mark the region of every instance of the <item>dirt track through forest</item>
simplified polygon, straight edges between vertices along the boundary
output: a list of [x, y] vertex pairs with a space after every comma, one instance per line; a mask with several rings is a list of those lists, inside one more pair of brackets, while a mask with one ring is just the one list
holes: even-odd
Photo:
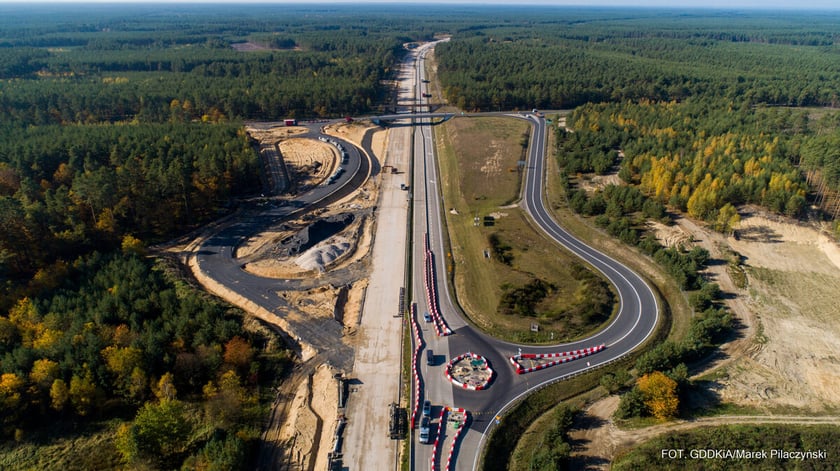
[[707, 417], [688, 420], [680, 420], [637, 429], [622, 429], [617, 427], [611, 418], [619, 402], [618, 396], [610, 396], [591, 405], [576, 422], [575, 427], [570, 434], [573, 442], [573, 454], [569, 469], [582, 470], [608, 470], [613, 459], [622, 452], [664, 433], [690, 430], [696, 428], [740, 424], [788, 424], [815, 425], [819, 424], [840, 425], [840, 416], [825, 416], [817, 417], [793, 415], [763, 415], [757, 416], [739, 415]]

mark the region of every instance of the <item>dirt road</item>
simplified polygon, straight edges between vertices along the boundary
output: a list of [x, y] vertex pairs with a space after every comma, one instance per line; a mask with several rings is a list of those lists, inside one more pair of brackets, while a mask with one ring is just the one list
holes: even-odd
[[577, 421], [574, 429], [570, 434], [573, 441], [573, 454], [569, 469], [584, 470], [608, 470], [613, 459], [620, 453], [664, 433], [689, 430], [695, 428], [739, 424], [801, 424], [805, 425], [826, 424], [840, 425], [840, 416], [823, 416], [819, 417], [790, 415], [771, 415], [751, 416], [741, 415], [721, 416], [675, 421], [639, 429], [619, 429], [611, 419], [619, 401], [618, 396], [610, 396], [591, 405]]
[[[840, 424], [840, 417], [824, 414], [840, 405], [840, 361], [836, 357], [836, 346], [840, 341], [840, 328], [836, 323], [836, 295], [840, 290], [840, 247], [817, 227], [762, 213], [758, 208], [742, 208], [742, 220], [737, 238], [716, 233], [689, 219], [681, 218], [674, 227], [653, 227], [660, 241], [667, 245], [701, 246], [709, 251], [713, 259], [722, 259], [733, 252], [742, 258], [747, 280], [746, 288], [736, 287], [726, 263], [711, 264], [705, 274], [731, 296], [725, 302], [742, 326], [737, 339], [722, 346], [719, 353], [694, 373], [703, 375], [716, 370], [715, 391], [721, 400], [762, 410], [768, 413], [754, 416], [718, 416], [687, 421], [676, 421], [645, 428], [629, 430], [619, 429], [611, 419], [620, 399], [612, 395], [588, 407], [571, 436], [574, 440], [573, 469], [607, 469], [617, 454], [660, 434], [699, 427], [744, 423]], [[796, 415], [773, 415], [773, 410], [802, 411]]]

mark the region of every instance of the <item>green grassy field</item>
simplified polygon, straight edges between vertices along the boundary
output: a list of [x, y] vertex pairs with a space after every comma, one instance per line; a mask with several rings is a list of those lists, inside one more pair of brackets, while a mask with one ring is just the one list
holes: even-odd
[[[657, 294], [662, 312], [662, 317], [658, 333], [648, 344], [654, 343], [668, 338], [678, 340], [684, 338], [690, 324], [691, 312], [684, 295], [673, 280], [665, 274], [659, 266], [648, 257], [642, 255], [637, 250], [610, 237], [583, 218], [573, 213], [568, 207], [555, 160], [551, 158], [548, 163], [547, 193], [546, 198], [555, 216], [566, 229], [593, 246], [626, 264], [644, 276], [651, 284]], [[541, 436], [545, 431], [549, 416], [555, 408], [551, 407], [525, 428], [510, 457], [510, 469], [528, 469], [529, 458], [533, 453], [536, 445], [530, 441], [526, 441], [526, 437]], [[596, 400], [607, 393], [601, 388], [597, 388], [587, 393], [585, 388], [578, 388], [573, 400], [581, 404]], [[575, 384], [567, 381], [560, 384], [565, 385], [569, 394], [575, 390]], [[631, 359], [622, 366], [630, 369], [633, 363]], [[612, 366], [598, 372], [605, 374], [612, 370]]]
[[[530, 130], [525, 122], [507, 118], [472, 118], [451, 120], [436, 129], [447, 223], [451, 242], [451, 253], [447, 254], [447, 262], [454, 279], [458, 299], [472, 321], [484, 330], [498, 337], [519, 342], [538, 342], [565, 341], [589, 334], [612, 314], [615, 297], [602, 279], [590, 270], [584, 269], [578, 259], [543, 236], [516, 205], [519, 194], [521, 177], [517, 163], [522, 159]], [[501, 303], [506, 292], [524, 288], [535, 280], [542, 280], [549, 288], [545, 296], [535, 302], [527, 314], [507, 313]], [[607, 299], [606, 312], [594, 322], [580, 312], [590, 293], [597, 293]], [[531, 332], [532, 323], [539, 324], [539, 332]]]
[[[55, 422], [53, 431], [40, 432], [35, 436], [25, 436], [25, 441], [18, 443], [10, 441], [4, 442], [0, 448], [0, 470], [30, 470], [34, 471], [69, 470], [116, 470], [124, 467], [114, 445], [114, 436], [121, 421], [113, 420], [108, 422], [73, 425], [67, 422]], [[77, 428], [83, 429], [83, 433], [68, 434], [66, 429]]]

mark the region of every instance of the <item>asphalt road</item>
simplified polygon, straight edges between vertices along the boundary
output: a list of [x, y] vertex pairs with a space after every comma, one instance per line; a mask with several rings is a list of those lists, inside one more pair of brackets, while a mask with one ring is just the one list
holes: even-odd
[[[423, 326], [422, 312], [429, 309], [423, 286], [422, 240], [428, 234], [437, 274], [439, 310], [456, 334], [446, 337], [436, 337], [430, 326], [422, 330], [424, 340], [440, 359], [431, 367], [422, 362], [423, 399], [428, 399], [437, 407], [448, 406], [466, 408], [472, 420], [458, 447], [454, 463], [455, 470], [477, 469], [479, 456], [486, 436], [495, 425], [494, 417], [501, 414], [516, 401], [530, 392], [551, 383], [609, 363], [636, 349], [652, 334], [659, 318], [656, 297], [643, 279], [627, 267], [574, 238], [555, 221], [545, 206], [542, 196], [544, 192], [546, 126], [543, 118], [531, 113], [509, 115], [529, 120], [533, 126], [522, 194], [521, 206], [547, 235], [604, 274], [616, 288], [620, 299], [620, 310], [609, 325], [590, 337], [576, 342], [545, 347], [522, 346], [494, 339], [478, 331], [468, 324], [442, 280], [447, 280], [443, 226], [441, 222], [443, 208], [439, 198], [438, 180], [430, 126], [418, 126], [415, 137], [414, 205], [413, 296], [419, 307], [419, 323]], [[489, 388], [482, 391], [471, 391], [453, 387], [443, 375], [443, 362], [464, 352], [475, 352], [487, 358], [496, 374]], [[517, 375], [507, 359], [519, 351], [530, 353], [548, 353], [587, 348], [605, 343], [607, 349], [588, 357], [527, 374]], [[430, 446], [420, 444], [415, 440], [412, 455], [413, 469], [428, 470], [431, 455]], [[418, 76], [423, 78], [422, 59], [418, 63]], [[418, 96], [425, 92], [418, 84]]]
[[[285, 319], [294, 331], [288, 333], [305, 341], [324, 354], [329, 362], [340, 368], [349, 369], [353, 361], [354, 350], [341, 342], [343, 328], [337, 320], [324, 318], [314, 319], [305, 316], [292, 314], [288, 302], [277, 293], [282, 290], [299, 288], [300, 282], [260, 277], [242, 270], [242, 262], [235, 257], [235, 249], [248, 238], [265, 230], [296, 214], [309, 211], [350, 194], [363, 182], [370, 170], [370, 163], [355, 146], [346, 141], [331, 137], [341, 143], [348, 152], [349, 159], [344, 174], [333, 184], [322, 184], [290, 200], [270, 198], [252, 207], [241, 210], [241, 214], [205, 240], [195, 254], [198, 266], [203, 274], [228, 288], [236, 294]], [[306, 137], [329, 137], [319, 133], [315, 127]]]
[[[484, 439], [495, 423], [493, 419], [517, 399], [542, 386], [612, 361], [635, 349], [650, 336], [658, 320], [658, 307], [653, 293], [641, 278], [628, 268], [573, 238], [551, 217], [543, 202], [546, 127], [543, 119], [532, 114], [510, 114], [514, 118], [530, 120], [533, 125], [530, 150], [526, 166], [521, 205], [545, 233], [599, 270], [615, 285], [620, 297], [620, 312], [609, 325], [591, 337], [574, 343], [539, 348], [522, 346], [523, 352], [545, 353], [570, 350], [605, 344], [605, 350], [586, 358], [523, 375], [516, 375], [507, 358], [516, 353], [520, 346], [494, 339], [475, 330], [467, 322], [443, 282], [447, 277], [442, 211], [430, 114], [410, 114], [416, 125], [414, 139], [413, 182], [407, 194], [413, 201], [412, 253], [413, 281], [411, 296], [418, 304], [423, 338], [438, 360], [431, 367], [421, 360], [423, 396], [433, 402], [433, 417], [445, 406], [466, 408], [472, 419], [461, 440], [453, 465], [456, 470], [476, 469]], [[369, 163], [351, 143], [341, 141], [351, 156], [345, 174], [333, 185], [322, 185], [289, 201], [271, 201], [272, 208], [253, 208], [206, 239], [196, 254], [198, 265], [203, 273], [243, 297], [270, 311], [284, 317], [296, 335], [311, 345], [337, 367], [347, 369], [353, 364], [354, 351], [341, 342], [342, 326], [333, 319], [311, 319], [290, 314], [288, 303], [276, 292], [293, 286], [290, 281], [262, 278], [243, 271], [233, 252], [245, 239], [299, 212], [311, 210], [350, 193], [370, 170]], [[443, 376], [443, 364], [450, 358], [469, 351], [485, 356], [497, 374], [487, 390], [469, 391], [453, 387]], [[423, 241], [427, 233], [435, 261], [439, 309], [454, 334], [447, 337], [437, 337], [429, 324], [423, 321], [422, 312], [428, 309], [423, 286]], [[429, 468], [430, 446], [415, 443], [411, 450], [413, 469], [424, 470]], [[427, 48], [418, 53], [417, 80], [410, 84], [418, 97], [427, 92], [422, 65]], [[442, 446], [439, 453], [448, 454], [448, 446]]]

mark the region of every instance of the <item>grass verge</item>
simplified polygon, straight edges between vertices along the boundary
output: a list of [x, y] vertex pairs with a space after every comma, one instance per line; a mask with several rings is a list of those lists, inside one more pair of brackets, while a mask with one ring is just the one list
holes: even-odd
[[[560, 178], [560, 171], [555, 160], [551, 158], [547, 161], [546, 201], [555, 218], [570, 232], [581, 240], [627, 265], [647, 279], [657, 297], [660, 309], [660, 324], [654, 334], [645, 345], [651, 345], [667, 339], [681, 340], [689, 329], [692, 312], [683, 293], [676, 284], [654, 261], [637, 250], [607, 235], [580, 216], [572, 212], [567, 203], [565, 194]], [[562, 386], [564, 397], [557, 397], [553, 405], [544, 405], [544, 400], [533, 395], [526, 398], [521, 406], [530, 413], [527, 420], [514, 419], [514, 411], [506, 415], [489, 440], [484, 463], [503, 463], [499, 468], [487, 466], [483, 469], [528, 469], [528, 459], [536, 445], [528, 437], [542, 436], [549, 421], [541, 418], [549, 415], [559, 402], [564, 399], [583, 404], [595, 401], [607, 394], [596, 382], [579, 381], [575, 379], [557, 383], [557, 388]], [[632, 368], [636, 358], [643, 349], [639, 349], [637, 353], [618, 363], [591, 373], [598, 376], [623, 369], [628, 370]], [[549, 149], [553, 149], [553, 133], [549, 133]], [[516, 445], [509, 445], [504, 439], [512, 440]], [[498, 448], [491, 451], [492, 445]], [[533, 402], [529, 407], [524, 404]], [[539, 414], [533, 412], [541, 410]]]
[[[524, 343], [540, 343], [568, 341], [587, 335], [606, 322], [615, 311], [617, 297], [602, 277], [586, 267], [574, 256], [545, 237], [531, 225], [523, 212], [510, 203], [518, 198], [522, 174], [518, 165], [528, 142], [529, 125], [525, 121], [499, 117], [452, 120], [436, 128], [441, 178], [451, 250], [445, 256], [458, 300], [472, 322], [491, 335], [507, 340]], [[537, 332], [532, 331], [533, 324], [539, 327]]]
[[[664, 469], [680, 469], [693, 470], [716, 469], [835, 469], [840, 432], [835, 425], [728, 425], [719, 427], [704, 427], [688, 431], [669, 434], [654, 438], [618, 458], [613, 465], [613, 470]], [[688, 454], [699, 450], [721, 450], [758, 452], [759, 456], [710, 457], [706, 459], [695, 459]], [[779, 451], [822, 452], [826, 455], [787, 458], [778, 455]], [[662, 450], [685, 450], [685, 455], [680, 459], [675, 459], [663, 454]], [[761, 455], [763, 450], [768, 456]]]

